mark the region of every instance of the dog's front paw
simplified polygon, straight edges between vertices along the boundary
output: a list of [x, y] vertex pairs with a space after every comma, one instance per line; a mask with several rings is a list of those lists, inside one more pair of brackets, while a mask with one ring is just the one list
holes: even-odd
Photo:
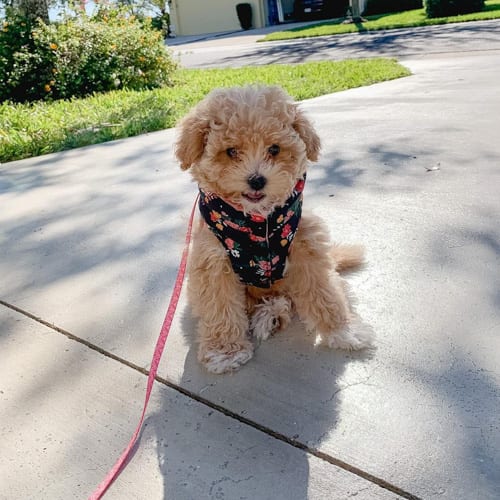
[[375, 335], [372, 327], [364, 323], [358, 319], [354, 319], [349, 322], [342, 328], [331, 333], [325, 340], [330, 348], [346, 350], [359, 350], [372, 347], [375, 339]]
[[249, 342], [245, 342], [240, 344], [231, 344], [230, 346], [226, 346], [205, 348], [200, 345], [199, 358], [200, 362], [204, 365], [209, 372], [216, 374], [220, 374], [237, 370], [251, 359], [253, 355], [253, 345]]
[[258, 340], [265, 340], [274, 333], [287, 327], [291, 320], [291, 313], [292, 307], [289, 299], [282, 296], [265, 298], [262, 303], [257, 305], [250, 321], [250, 329], [252, 336]]

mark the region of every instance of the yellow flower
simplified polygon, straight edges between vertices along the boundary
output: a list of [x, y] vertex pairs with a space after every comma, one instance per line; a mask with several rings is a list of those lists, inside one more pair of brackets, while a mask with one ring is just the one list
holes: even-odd
[[54, 86], [55, 84], [55, 80], [52, 80], [49, 82], [51, 86]]
[[54, 43], [50, 43], [49, 47], [51, 48], [49, 49], [56, 50], [58, 47], [58, 45]]
[[115, 50], [116, 48], [116, 44], [112, 44], [111, 47], [112, 50]]
[[51, 89], [50, 85], [46, 84], [44, 87], [44, 88], [46, 92], [50, 92], [51, 90]]
[[53, 68], [52, 71], [53, 74], [56, 74], [58, 72], [56, 68]]
[[144, 56], [140, 56], [139, 59], [141, 62], [145, 61], [145, 57]]

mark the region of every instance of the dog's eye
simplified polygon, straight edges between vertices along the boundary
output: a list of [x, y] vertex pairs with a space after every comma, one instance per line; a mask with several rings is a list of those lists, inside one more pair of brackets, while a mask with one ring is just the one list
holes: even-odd
[[234, 148], [230, 148], [226, 149], [226, 154], [231, 158], [235, 158], [237, 155], [237, 150]]
[[268, 151], [271, 156], [275, 156], [280, 152], [280, 148], [279, 145], [275, 144], [274, 144], [268, 148]]

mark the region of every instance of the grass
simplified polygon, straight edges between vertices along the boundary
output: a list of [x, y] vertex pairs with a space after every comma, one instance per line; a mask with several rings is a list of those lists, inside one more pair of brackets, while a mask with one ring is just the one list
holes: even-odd
[[321, 95], [409, 75], [409, 71], [394, 60], [380, 58], [334, 62], [318, 62], [295, 65], [275, 65], [230, 69], [180, 70], [177, 74], [175, 87], [140, 92], [132, 91], [117, 91], [69, 101], [39, 102], [31, 104], [15, 104], [7, 102], [0, 104], [0, 163], [141, 134], [172, 127], [189, 108], [201, 99], [213, 88], [256, 83], [281, 85], [298, 101]]
[[483, 20], [500, 18], [500, 0], [487, 0], [483, 11], [464, 15], [428, 19], [423, 8], [404, 12], [366, 16], [366, 22], [355, 24], [342, 24], [343, 19], [336, 19], [331, 21], [274, 33], [268, 35], [259, 41], [272, 41], [340, 34], [359, 32], [433, 25], [451, 23]]

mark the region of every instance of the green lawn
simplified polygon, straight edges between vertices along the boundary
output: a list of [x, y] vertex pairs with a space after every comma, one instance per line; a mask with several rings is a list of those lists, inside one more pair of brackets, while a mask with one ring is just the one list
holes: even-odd
[[7, 102], [0, 104], [0, 163], [136, 135], [172, 127], [187, 110], [215, 87], [230, 86], [257, 83], [282, 85], [297, 101], [321, 95], [409, 75], [409, 71], [394, 60], [380, 58], [334, 62], [318, 62], [295, 65], [275, 65], [229, 69], [181, 70], [177, 73], [175, 87], [144, 91], [117, 91], [69, 101], [41, 102], [30, 104], [14, 104]]
[[486, 0], [484, 11], [465, 15], [430, 19], [426, 18], [424, 8], [420, 9], [396, 13], [375, 15], [366, 17], [366, 22], [359, 24], [342, 24], [343, 19], [337, 19], [330, 21], [284, 31], [272, 33], [258, 41], [272, 41], [340, 34], [364, 31], [369, 31], [432, 25], [460, 22], [483, 20], [500, 18], [500, 0]]

